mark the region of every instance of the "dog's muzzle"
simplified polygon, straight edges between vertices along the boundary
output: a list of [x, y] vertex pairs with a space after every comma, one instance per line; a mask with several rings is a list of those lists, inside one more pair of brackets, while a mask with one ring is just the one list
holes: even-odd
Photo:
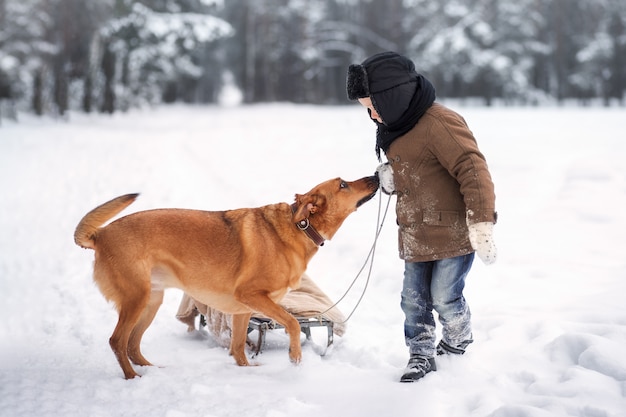
[[375, 176], [367, 177], [366, 182], [367, 180], [367, 186], [371, 188], [372, 190], [371, 194], [363, 198], [357, 202], [357, 208], [359, 207], [373, 198], [376, 194], [378, 190], [379, 186], [379, 179], [377, 175], [373, 175]]

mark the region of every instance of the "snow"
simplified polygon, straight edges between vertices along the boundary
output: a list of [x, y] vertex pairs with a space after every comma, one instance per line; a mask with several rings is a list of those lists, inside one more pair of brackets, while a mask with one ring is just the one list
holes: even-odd
[[[137, 369], [142, 377], [126, 382], [107, 343], [117, 318], [91, 281], [92, 252], [73, 245], [73, 230], [80, 218], [96, 205], [123, 193], [142, 192], [140, 198], [123, 213], [158, 207], [180, 207], [216, 210], [292, 201], [295, 193], [304, 193], [319, 182], [338, 176], [351, 180], [373, 173], [377, 165], [374, 150], [374, 125], [359, 106], [334, 107], [276, 104], [270, 105], [215, 107], [162, 107], [109, 116], [72, 114], [69, 122], [23, 116], [19, 124], [2, 120], [0, 139], [0, 416], [211, 416], [299, 417], [322, 416], [482, 416], [505, 417], [580, 416], [626, 416], [626, 312], [623, 299], [626, 292], [626, 216], [626, 177], [623, 109], [577, 108], [456, 108], [465, 116], [489, 162], [496, 186], [500, 219], [495, 229], [499, 255], [497, 263], [487, 268], [477, 258], [467, 282], [466, 296], [472, 309], [475, 342], [464, 356], [437, 358], [439, 371], [412, 385], [397, 382], [408, 358], [399, 303], [403, 266], [397, 255], [393, 201], [378, 242], [367, 293], [332, 350], [323, 358], [316, 353], [325, 338], [323, 328], [313, 329], [314, 343], [303, 344], [303, 362], [298, 367], [288, 361], [286, 335], [281, 331], [271, 332], [264, 352], [252, 361], [260, 366], [238, 368], [226, 351], [204, 332], [189, 333], [174, 317], [182, 293], [171, 289], [142, 345], [146, 357], [159, 366]], [[379, 207], [383, 211], [390, 198], [380, 194], [349, 217], [334, 238], [310, 262], [308, 272], [333, 299], [339, 299], [358, 273], [373, 242]], [[346, 315], [351, 312], [367, 280], [367, 267], [340, 307]]]

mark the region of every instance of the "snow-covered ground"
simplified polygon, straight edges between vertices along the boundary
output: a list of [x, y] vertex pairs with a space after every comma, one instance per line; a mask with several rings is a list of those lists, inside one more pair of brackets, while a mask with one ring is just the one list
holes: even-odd
[[[0, 131], [0, 416], [154, 416], [177, 417], [434, 416], [459, 417], [626, 416], [626, 166], [625, 109], [588, 108], [456, 108], [466, 117], [489, 163], [495, 181], [500, 219], [495, 231], [500, 260], [487, 268], [477, 258], [465, 291], [472, 310], [475, 342], [464, 357], [438, 358], [439, 371], [412, 385], [397, 382], [408, 357], [403, 338], [403, 318], [399, 305], [403, 266], [397, 255], [393, 202], [378, 243], [370, 282], [364, 299], [330, 353], [320, 358], [314, 344], [304, 344], [302, 365], [294, 366], [288, 361], [286, 336], [280, 330], [271, 333], [268, 347], [254, 361], [260, 365], [241, 369], [207, 333], [186, 333], [186, 327], [175, 319], [181, 292], [170, 289], [156, 319], [144, 337], [143, 352], [157, 367], [138, 369], [144, 377], [126, 381], [107, 343], [117, 317], [90, 279], [93, 253], [73, 245], [73, 231], [79, 219], [94, 206], [125, 192], [143, 193], [125, 213], [157, 207], [179, 207], [215, 210], [293, 201], [293, 194], [306, 192], [317, 183], [338, 176], [351, 180], [373, 173], [377, 163], [374, 152], [374, 125], [359, 106], [321, 107], [278, 104], [241, 107], [164, 107], [109, 116], [73, 114], [69, 122], [23, 117], [19, 124], [3, 121]], [[332, 241], [326, 243], [309, 265], [309, 273], [333, 299], [338, 299], [356, 276], [373, 242], [379, 205], [384, 209], [389, 197], [380, 195], [351, 215]], [[367, 269], [340, 308], [347, 314], [352, 310], [367, 278]], [[324, 343], [324, 329], [313, 329], [315, 345]]]

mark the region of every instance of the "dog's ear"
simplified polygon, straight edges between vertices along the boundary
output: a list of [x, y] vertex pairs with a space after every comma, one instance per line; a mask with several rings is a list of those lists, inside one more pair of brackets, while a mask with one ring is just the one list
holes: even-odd
[[297, 223], [308, 218], [312, 214], [316, 212], [315, 197], [311, 195], [304, 195], [296, 194], [295, 199], [296, 205], [297, 207], [295, 212], [292, 217], [292, 222]]

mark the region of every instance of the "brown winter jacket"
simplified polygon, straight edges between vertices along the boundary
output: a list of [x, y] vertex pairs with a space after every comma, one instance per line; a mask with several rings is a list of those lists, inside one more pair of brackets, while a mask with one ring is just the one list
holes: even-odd
[[494, 186], [484, 156], [479, 150], [472, 133], [461, 116], [440, 104], [434, 103], [420, 119], [413, 129], [393, 142], [385, 153], [394, 171], [394, 183], [397, 194], [396, 212], [397, 216], [400, 258], [410, 262], [422, 262], [459, 256], [473, 252], [468, 236], [466, 216], [470, 224], [481, 222], [496, 222]]

